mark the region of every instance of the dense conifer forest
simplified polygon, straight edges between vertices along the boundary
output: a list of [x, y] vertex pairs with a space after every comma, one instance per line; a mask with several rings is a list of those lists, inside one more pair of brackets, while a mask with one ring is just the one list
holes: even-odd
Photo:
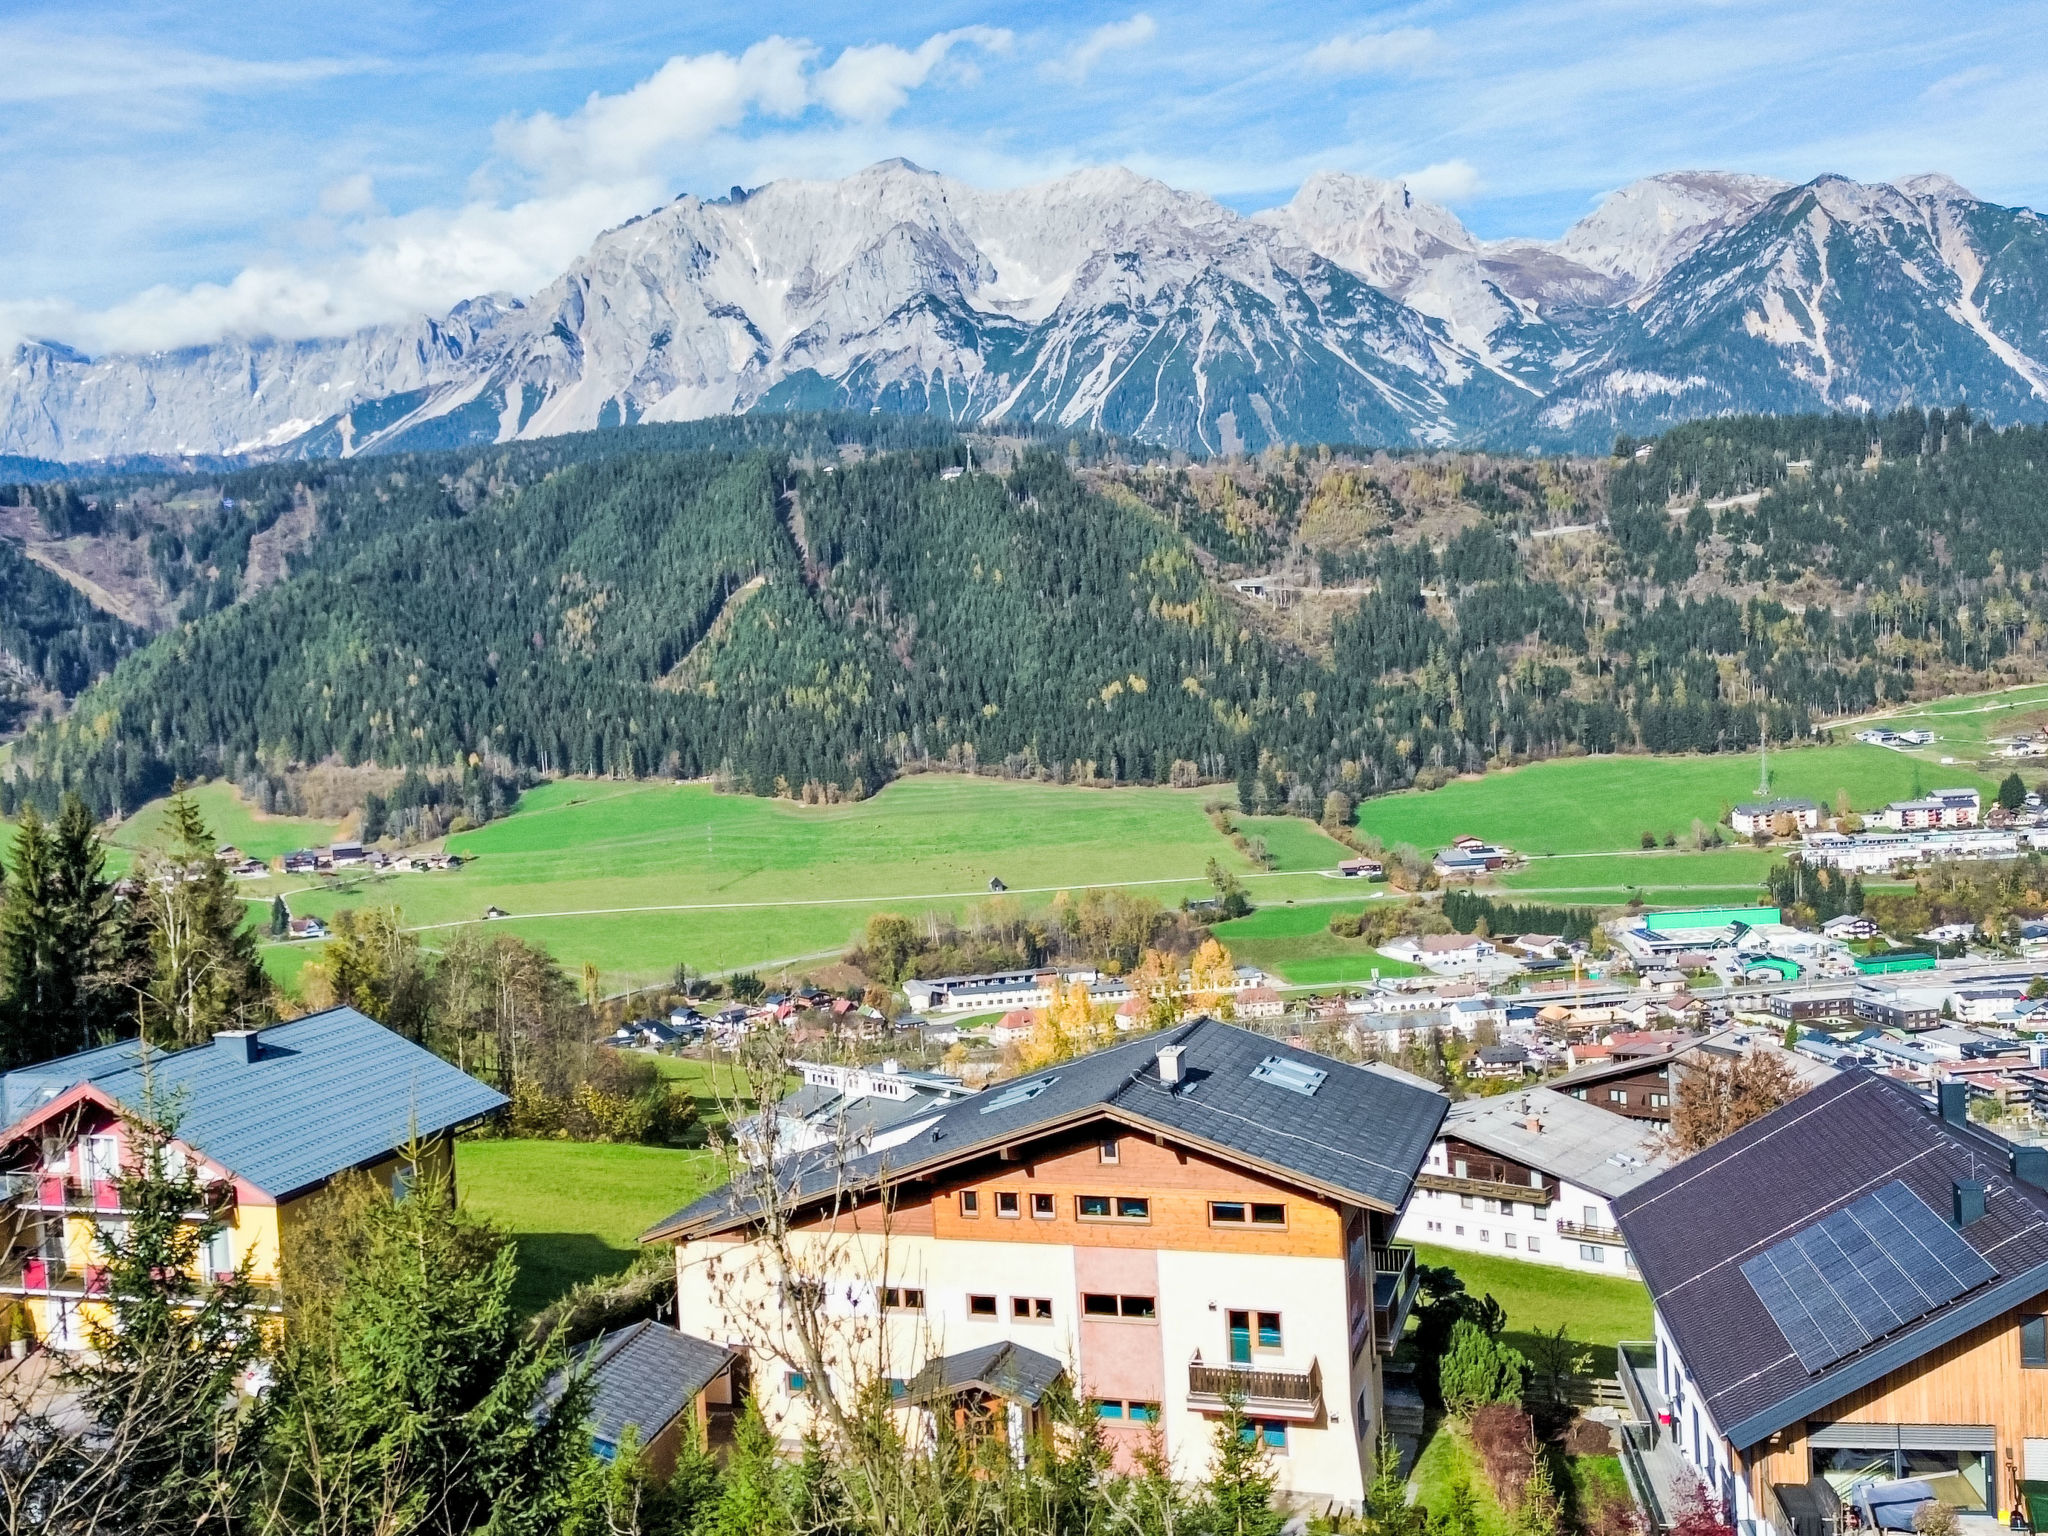
[[[152, 643], [83, 609], [69, 650], [34, 615], [82, 597], [0, 550], [0, 640], [74, 705], [18, 743], [16, 792], [41, 803], [74, 786], [102, 813], [132, 807], [174, 780], [331, 759], [539, 774], [714, 775], [740, 790], [831, 798], [869, 794], [895, 774], [935, 766], [1093, 782], [1232, 782], [1246, 807], [1320, 813], [1328, 791], [1364, 795], [1506, 763], [1573, 752], [1747, 750], [1895, 700], [2038, 671], [2048, 553], [2048, 430], [1981, 428], [1962, 410], [1882, 418], [1741, 418], [1695, 423], [1601, 459], [1546, 460], [1308, 448], [1198, 464], [1106, 440], [964, 440], [927, 419], [752, 417], [439, 454], [253, 467], [230, 474], [0, 489], [0, 505], [63, 501], [55, 515], [144, 539], [181, 617]], [[250, 578], [265, 542], [276, 580]]]

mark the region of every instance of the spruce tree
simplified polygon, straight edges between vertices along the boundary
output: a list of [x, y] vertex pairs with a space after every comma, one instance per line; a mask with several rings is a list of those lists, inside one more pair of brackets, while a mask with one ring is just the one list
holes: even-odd
[[60, 1053], [54, 1046], [56, 1031], [50, 1027], [51, 1003], [55, 992], [51, 932], [53, 922], [49, 840], [43, 819], [33, 804], [25, 804], [18, 824], [0, 910], [0, 1010], [4, 1010], [4, 1057], [8, 1067], [44, 1060]]
[[143, 965], [144, 938], [106, 873], [106, 852], [91, 811], [77, 794], [66, 794], [51, 839], [51, 875], [58, 968], [63, 978], [62, 1049], [81, 1050], [135, 1033], [134, 985]]
[[283, 1475], [283, 1504], [310, 1528], [339, 1532], [418, 1530], [445, 1536], [554, 1536], [572, 1516], [589, 1449], [587, 1381], [570, 1373], [543, 1415], [532, 1411], [565, 1361], [555, 1348], [529, 1342], [510, 1298], [516, 1276], [515, 1249], [500, 1233], [455, 1208], [449, 1178], [429, 1163], [406, 1198], [373, 1200], [363, 1209], [364, 1230], [345, 1257], [343, 1285], [325, 1329], [305, 1343], [290, 1342], [280, 1372], [274, 1445]]
[[38, 1529], [52, 1536], [94, 1536], [117, 1529], [126, 1536], [186, 1536], [195, 1531], [231, 1531], [257, 1497], [264, 1404], [246, 1398], [247, 1374], [264, 1347], [246, 1264], [229, 1276], [201, 1276], [201, 1257], [220, 1224], [211, 1217], [191, 1218], [207, 1204], [193, 1165], [172, 1150], [173, 1127], [138, 1118], [127, 1124], [136, 1166], [118, 1182], [126, 1218], [96, 1234], [107, 1296], [105, 1321], [87, 1320], [93, 1350], [66, 1363], [62, 1383], [84, 1418], [83, 1430], [48, 1422], [10, 1427], [11, 1448], [41, 1453], [13, 1456], [0, 1470], [9, 1508], [39, 1510]]
[[787, 1474], [777, 1455], [776, 1443], [754, 1399], [750, 1397], [735, 1425], [734, 1440], [725, 1464], [722, 1491], [708, 1521], [711, 1536], [779, 1536], [794, 1529]]
[[168, 848], [145, 866], [145, 915], [149, 952], [143, 1014], [144, 1032], [159, 1043], [182, 1045], [204, 1043], [218, 1030], [268, 1021], [269, 986], [258, 958], [255, 933], [247, 924], [247, 910], [222, 863], [214, 857], [215, 842], [191, 796], [180, 786], [167, 807]]
[[1215, 1432], [1213, 1465], [1204, 1486], [1203, 1511], [1206, 1528], [1215, 1536], [1279, 1536], [1286, 1519], [1272, 1504], [1277, 1479], [1257, 1425], [1244, 1416], [1241, 1402], [1232, 1399]]

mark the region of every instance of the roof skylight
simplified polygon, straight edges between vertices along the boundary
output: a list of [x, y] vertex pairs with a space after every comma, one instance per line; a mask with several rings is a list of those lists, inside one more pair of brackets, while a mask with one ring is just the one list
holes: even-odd
[[981, 1107], [980, 1113], [984, 1114], [1026, 1103], [1044, 1092], [1057, 1081], [1056, 1075], [1011, 1085], [1004, 1089], [989, 1103]]
[[1328, 1076], [1327, 1072], [1287, 1058], [1270, 1055], [1263, 1059], [1250, 1075], [1255, 1080], [1263, 1081], [1304, 1096], [1313, 1096]]

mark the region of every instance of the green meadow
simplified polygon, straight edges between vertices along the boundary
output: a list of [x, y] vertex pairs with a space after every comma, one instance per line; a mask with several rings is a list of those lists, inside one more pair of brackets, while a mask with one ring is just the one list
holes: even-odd
[[[1330, 873], [1348, 850], [1300, 817], [1237, 817], [1241, 832], [1264, 843], [1269, 866], [1258, 869], [1214, 828], [1202, 807], [1228, 788], [1099, 790], [931, 774], [897, 781], [866, 801], [827, 807], [717, 793], [703, 783], [561, 780], [528, 790], [511, 816], [447, 840], [468, 862], [458, 871], [248, 881], [244, 890], [259, 921], [276, 893], [298, 914], [328, 917], [348, 906], [393, 903], [430, 946], [502, 909], [491, 924], [543, 945], [571, 968], [592, 963], [614, 989], [656, 983], [681, 964], [709, 973], [745, 968], [792, 976], [845, 950], [875, 912], [961, 919], [1001, 881], [1008, 900], [1030, 910], [1087, 887], [1121, 887], [1171, 904], [1208, 893], [1205, 870], [1212, 859], [1244, 881], [1262, 911], [1219, 932], [1236, 954], [1299, 985], [1333, 985], [1399, 973], [1397, 962], [1326, 932], [1328, 913], [1386, 888], [1356, 886]], [[1747, 754], [1723, 756], [1566, 758], [1362, 802], [1358, 825], [1384, 842], [1434, 850], [1467, 832], [1530, 854], [1530, 864], [1491, 883], [1498, 895], [1552, 904], [1618, 905], [1638, 895], [1656, 906], [1748, 901], [1776, 854], [1744, 847], [1691, 852], [1639, 849], [1642, 834], [1685, 836], [1695, 818], [1711, 824], [1756, 790], [1757, 759]], [[1950, 782], [1993, 790], [1993, 778], [1876, 747], [1832, 744], [1777, 751], [1770, 759], [1771, 792], [1833, 802], [1844, 791], [1859, 809]], [[228, 784], [207, 784], [194, 791], [218, 837], [262, 858], [332, 839], [330, 823], [252, 814]], [[154, 804], [116, 830], [114, 858], [123, 865], [160, 833], [162, 808]], [[273, 942], [264, 952], [274, 975], [289, 983], [318, 946]], [[2048, 699], [2046, 687], [1989, 699], [2002, 717]], [[1955, 700], [1929, 711], [1976, 721], [1987, 701]]]
[[461, 870], [254, 883], [252, 898], [283, 889], [294, 913], [326, 916], [348, 905], [396, 903], [430, 943], [498, 907], [509, 915], [491, 924], [543, 944], [567, 964], [593, 963], [613, 985], [652, 984], [682, 962], [697, 970], [797, 967], [842, 952], [876, 911], [957, 916], [992, 898], [991, 881], [1000, 880], [1018, 905], [1042, 907], [1059, 891], [1118, 885], [1171, 904], [1210, 891], [1204, 870], [1212, 858], [1259, 890], [1328, 890], [1330, 882], [1312, 871], [1333, 865], [1346, 851], [1311, 825], [1282, 818], [1259, 818], [1276, 870], [1258, 871], [1214, 828], [1202, 808], [1214, 792], [1138, 789], [1108, 791], [922, 775], [898, 782], [865, 802], [825, 807], [716, 793], [703, 784], [563, 780], [530, 790], [511, 817], [447, 840], [467, 861]]
[[1311, 986], [1366, 983], [1377, 976], [1387, 978], [1420, 974], [1420, 967], [1383, 955], [1361, 940], [1340, 938], [1327, 930], [1332, 917], [1357, 913], [1376, 887], [1361, 887], [1353, 899], [1265, 905], [1247, 917], [1216, 925], [1213, 931], [1237, 960], [1276, 973], [1294, 985]]
[[[1559, 759], [1458, 781], [1431, 792], [1408, 791], [1361, 802], [1357, 824], [1390, 846], [1406, 843], [1430, 852], [1467, 833], [1531, 854], [1583, 853], [1637, 848], [1642, 833], [1685, 835], [1696, 818], [1712, 826], [1736, 803], [1756, 797], [1759, 768], [1755, 754], [1675, 757], [1609, 756]], [[1997, 782], [1965, 766], [1931, 764], [1884, 748], [1856, 744], [1803, 747], [1772, 754], [1770, 794], [1810, 798], [1831, 807], [1842, 790], [1858, 811], [1935, 787], [1959, 784], [1994, 793]]]

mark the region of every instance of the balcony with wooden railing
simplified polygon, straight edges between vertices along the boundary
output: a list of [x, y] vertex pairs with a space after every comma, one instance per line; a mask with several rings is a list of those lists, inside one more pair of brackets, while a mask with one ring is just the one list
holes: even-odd
[[1580, 1222], [1571, 1221], [1560, 1218], [1554, 1224], [1559, 1237], [1625, 1247], [1625, 1239], [1618, 1229]]
[[1241, 1364], [1208, 1364], [1197, 1358], [1189, 1363], [1188, 1406], [1200, 1412], [1221, 1413], [1236, 1399], [1247, 1416], [1309, 1422], [1322, 1417], [1323, 1401], [1319, 1361], [1311, 1361], [1306, 1371], [1294, 1371]]
[[1539, 1185], [1517, 1184], [1496, 1180], [1461, 1177], [1424, 1170], [1417, 1175], [1415, 1182], [1418, 1188], [1494, 1200], [1505, 1200], [1545, 1207], [1551, 1202], [1552, 1196], [1547, 1188]]

